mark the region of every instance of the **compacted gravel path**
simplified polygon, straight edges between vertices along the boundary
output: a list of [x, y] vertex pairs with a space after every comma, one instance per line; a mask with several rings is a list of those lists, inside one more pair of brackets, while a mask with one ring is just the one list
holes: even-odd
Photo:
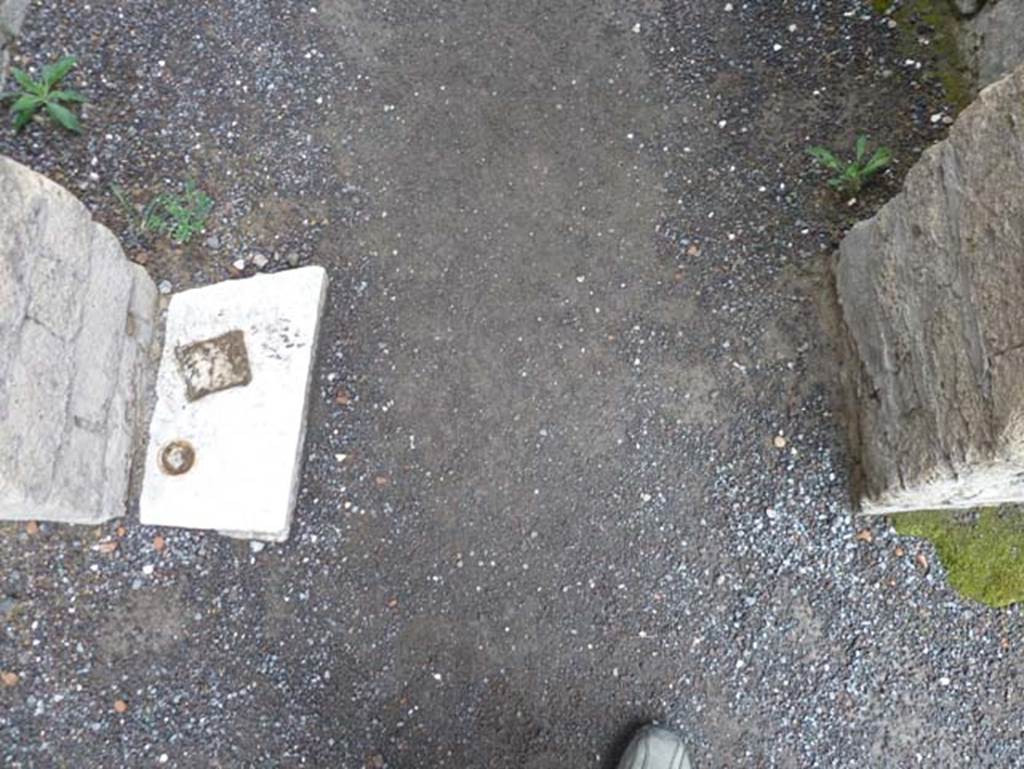
[[[32, 7], [18, 52], [23, 66], [73, 52], [82, 62], [72, 81], [91, 97], [81, 138], [34, 126], [20, 136], [0, 129], [0, 149], [71, 187], [124, 239], [127, 253], [173, 290], [243, 273], [322, 263], [333, 277], [316, 375], [303, 486], [290, 542], [264, 547], [205, 534], [140, 527], [134, 514], [97, 529], [12, 525], [0, 529], [0, 765], [7, 767], [526, 767], [609, 767], [632, 726], [658, 718], [690, 735], [698, 767], [1024, 766], [1021, 612], [985, 610], [956, 598], [930, 548], [851, 518], [829, 340], [828, 268], [838, 231], [889, 196], [919, 152], [943, 133], [944, 95], [929, 79], [929, 29], [914, 29], [910, 41], [861, 0], [638, 0], [260, 1], [76, 0]], [[136, 232], [109, 190], [119, 184], [135, 204], [193, 177], [218, 200], [210, 229], [184, 249]], [[849, 206], [830, 197], [804, 154], [809, 143], [849, 146], [861, 130], [894, 147], [899, 162], [867, 199]]]

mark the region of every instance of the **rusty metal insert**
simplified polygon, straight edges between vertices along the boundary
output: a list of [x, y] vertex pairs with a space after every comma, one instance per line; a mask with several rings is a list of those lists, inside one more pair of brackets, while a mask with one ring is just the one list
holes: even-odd
[[169, 475], [182, 475], [191, 469], [195, 461], [195, 450], [189, 442], [184, 440], [176, 440], [164, 445], [159, 454], [159, 463], [162, 470]]

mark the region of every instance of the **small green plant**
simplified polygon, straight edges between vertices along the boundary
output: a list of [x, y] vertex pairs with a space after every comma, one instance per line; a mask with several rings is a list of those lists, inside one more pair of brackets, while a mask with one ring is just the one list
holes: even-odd
[[150, 201], [144, 208], [141, 215], [141, 231], [146, 232], [154, 232], [168, 235], [171, 240], [179, 244], [185, 244], [196, 234], [204, 230], [214, 203], [213, 199], [197, 187], [193, 181], [188, 181], [182, 193], [162, 193]]
[[828, 149], [821, 147], [813, 147], [808, 150], [809, 154], [823, 166], [836, 174], [826, 182], [839, 192], [856, 196], [868, 181], [891, 162], [892, 154], [887, 147], [878, 147], [871, 156], [867, 159], [868, 137], [862, 134], [857, 140], [855, 148], [855, 159], [849, 163], [844, 162]]
[[132, 230], [136, 230], [139, 223], [139, 211], [130, 199], [124, 188], [117, 184], [110, 184], [110, 190], [115, 199], [122, 208], [128, 218], [129, 224]]
[[85, 98], [77, 91], [57, 88], [62, 80], [78, 64], [74, 57], [64, 57], [55, 63], [43, 67], [39, 79], [35, 80], [22, 70], [13, 67], [12, 75], [22, 90], [0, 94], [0, 102], [15, 99], [10, 111], [14, 116], [13, 123], [15, 130], [19, 132], [28, 125], [39, 111], [45, 109], [51, 119], [69, 131], [80, 132], [81, 128], [79, 119], [65, 104], [85, 103]]

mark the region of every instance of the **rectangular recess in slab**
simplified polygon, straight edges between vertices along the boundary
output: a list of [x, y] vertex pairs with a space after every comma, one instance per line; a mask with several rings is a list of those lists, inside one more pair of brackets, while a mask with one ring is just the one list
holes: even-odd
[[[324, 269], [314, 266], [206, 286], [173, 295], [168, 310], [164, 345], [157, 381], [157, 401], [151, 423], [139, 514], [143, 524], [217, 530], [230, 536], [277, 541], [287, 540], [300, 474], [308, 395], [320, 317], [328, 282]], [[247, 350], [249, 382], [211, 392], [193, 401], [178, 356], [180, 350], [239, 331]]]
[[192, 402], [204, 396], [232, 387], [246, 385], [252, 380], [243, 331], [233, 330], [215, 338], [176, 348], [175, 353], [181, 372], [186, 384], [186, 398]]

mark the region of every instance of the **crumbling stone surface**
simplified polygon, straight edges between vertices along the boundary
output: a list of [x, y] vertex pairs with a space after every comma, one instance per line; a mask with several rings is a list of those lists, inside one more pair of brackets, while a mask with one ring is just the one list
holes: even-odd
[[852, 445], [860, 460], [859, 492], [865, 512], [960, 508], [1007, 502], [1024, 502], [1024, 128], [1024, 66], [988, 88], [960, 116], [946, 140], [930, 148], [908, 174], [903, 191], [871, 219], [855, 226], [841, 243], [836, 281], [850, 348], [844, 372], [851, 413]]
[[156, 287], [142, 268], [127, 261], [114, 235], [93, 221], [89, 211], [66, 190], [8, 158], [0, 157], [0, 518], [95, 522], [124, 514], [131, 454], [135, 445], [142, 395], [151, 377], [148, 361], [157, 301]]

